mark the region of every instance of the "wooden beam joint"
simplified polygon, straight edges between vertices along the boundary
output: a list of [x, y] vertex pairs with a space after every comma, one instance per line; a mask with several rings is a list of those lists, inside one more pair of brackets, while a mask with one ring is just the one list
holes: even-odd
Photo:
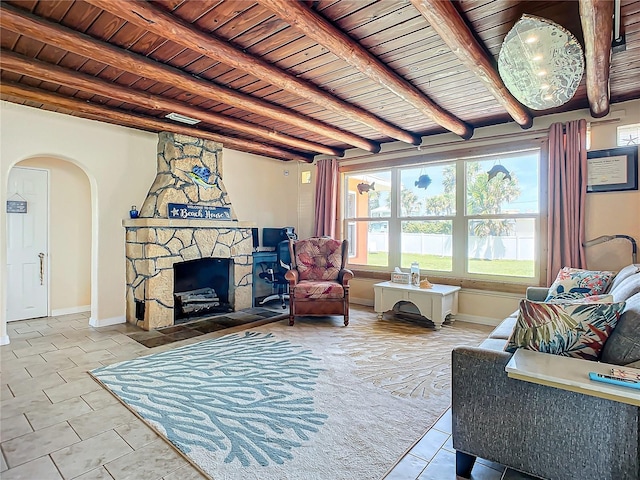
[[[311, 10], [301, 2], [286, 0], [257, 0], [258, 3], [272, 11], [279, 17], [345, 61], [378, 84], [386, 88], [443, 127], [468, 140], [473, 134], [473, 128], [435, 103], [411, 83], [397, 74], [379, 59], [372, 54], [359, 43], [337, 28], [327, 20]], [[417, 145], [420, 143], [408, 142]]]
[[587, 95], [589, 102], [592, 117], [599, 118], [608, 114], [610, 109], [610, 93], [609, 84], [611, 53], [611, 46], [613, 35], [613, 0], [579, 0], [579, 6], [580, 18], [585, 42], [586, 76]]
[[453, 4], [448, 0], [411, 0], [412, 4], [421, 14], [467, 69], [483, 82], [485, 86], [498, 102], [521, 127], [525, 129], [530, 128], [533, 124], [533, 119], [529, 112], [507, 89], [494, 66], [493, 60], [486, 52]]

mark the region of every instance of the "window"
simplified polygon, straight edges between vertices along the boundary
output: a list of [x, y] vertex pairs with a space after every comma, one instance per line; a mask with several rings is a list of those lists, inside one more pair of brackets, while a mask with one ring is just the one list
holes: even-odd
[[401, 228], [400, 263], [402, 267], [408, 267], [416, 260], [422, 269], [448, 272], [452, 271], [452, 244], [453, 222], [456, 212], [456, 171], [454, 163], [440, 164], [399, 169], [400, 185], [400, 208]]
[[384, 267], [388, 266], [388, 254], [389, 250], [388, 239], [388, 228], [390, 213], [391, 174], [389, 170], [376, 172], [365, 172], [346, 176], [346, 196], [347, 202], [345, 216], [347, 222], [345, 230], [350, 246], [350, 256], [349, 260], [350, 264]]
[[540, 148], [529, 150], [461, 158], [450, 158], [427, 163], [396, 166], [378, 170], [351, 171], [344, 174], [344, 226], [352, 254], [349, 261], [352, 267], [387, 271], [398, 265], [406, 269], [416, 260], [427, 275], [518, 281], [529, 283], [539, 275], [540, 204], [539, 200]]
[[626, 125], [617, 127], [617, 146], [625, 146], [636, 145], [640, 144], [640, 124], [630, 124]]

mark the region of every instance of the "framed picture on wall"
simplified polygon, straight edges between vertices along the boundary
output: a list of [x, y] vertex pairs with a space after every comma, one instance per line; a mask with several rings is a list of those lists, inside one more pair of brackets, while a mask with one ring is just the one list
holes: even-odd
[[630, 146], [587, 152], [587, 169], [588, 173], [587, 188], [587, 192], [603, 192], [633, 190], [638, 190], [638, 146]]

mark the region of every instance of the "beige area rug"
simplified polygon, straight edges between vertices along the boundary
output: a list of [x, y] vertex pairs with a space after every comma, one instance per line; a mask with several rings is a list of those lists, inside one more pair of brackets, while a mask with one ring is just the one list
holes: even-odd
[[340, 317], [298, 318], [294, 327], [289, 327], [286, 320], [257, 327], [94, 370], [93, 376], [166, 439], [203, 472], [214, 479], [304, 480], [309, 479], [380, 479], [437, 419], [450, 404], [450, 352], [455, 345], [478, 345], [492, 328], [471, 324], [454, 323], [436, 331], [424, 325], [391, 318], [379, 321], [370, 309], [352, 308], [351, 325], [345, 328]]

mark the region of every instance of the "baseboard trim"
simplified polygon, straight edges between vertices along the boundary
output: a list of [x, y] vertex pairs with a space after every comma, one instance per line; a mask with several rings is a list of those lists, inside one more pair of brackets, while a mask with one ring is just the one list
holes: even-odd
[[126, 319], [125, 316], [119, 316], [103, 319], [94, 319], [92, 316], [89, 321], [89, 325], [93, 327], [103, 327], [118, 324], [126, 323]]
[[51, 311], [51, 316], [58, 316], [72, 314], [88, 312], [91, 310], [91, 305], [84, 305], [86, 306], [81, 306], [57, 309]]
[[454, 320], [490, 326], [497, 326], [501, 323], [503, 319], [499, 319], [488, 317], [484, 317], [475, 315], [463, 314], [458, 313], [458, 314], [453, 315]]
[[374, 305], [374, 301], [370, 299], [364, 298], [350, 297], [349, 302], [352, 303], [360, 305], [373, 307]]
[[523, 298], [523, 294], [505, 292], [501, 292], [475, 289], [465, 288], [459, 293], [467, 295], [476, 295], [484, 297], [492, 297], [509, 298], [519, 300]]
[[10, 339], [8, 335], [4, 335], [0, 337], [0, 345], [7, 345], [10, 343]]

